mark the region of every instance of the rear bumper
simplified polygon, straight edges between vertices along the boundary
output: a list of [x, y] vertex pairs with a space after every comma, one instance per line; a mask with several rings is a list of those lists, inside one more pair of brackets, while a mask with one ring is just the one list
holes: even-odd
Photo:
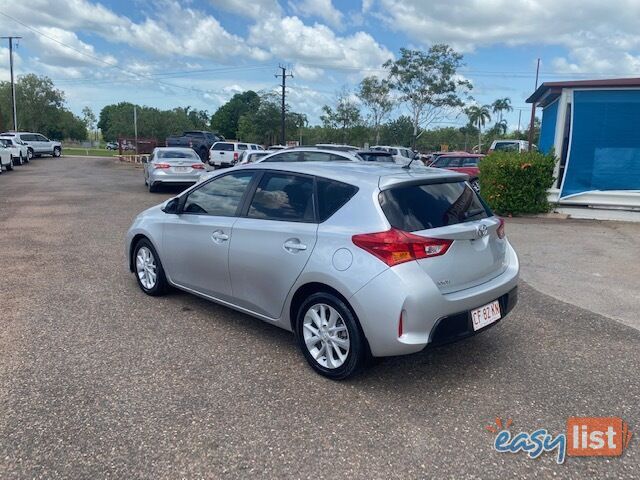
[[[480, 332], [489, 327], [474, 332], [470, 322], [470, 311], [496, 300], [500, 301], [502, 318], [516, 305], [519, 264], [515, 251], [508, 245], [506, 267], [500, 275], [482, 284], [463, 290], [444, 295], [417, 262], [408, 262], [386, 270], [371, 281], [348, 300], [356, 313], [374, 356], [387, 356], [408, 354], [420, 351], [430, 344], [451, 342]], [[398, 336], [398, 326], [401, 314], [403, 321], [402, 335]]]
[[169, 174], [162, 172], [153, 172], [149, 177], [149, 183], [153, 185], [161, 183], [190, 184], [196, 183], [199, 179], [201, 173], [193, 174], [194, 173], [186, 174]]

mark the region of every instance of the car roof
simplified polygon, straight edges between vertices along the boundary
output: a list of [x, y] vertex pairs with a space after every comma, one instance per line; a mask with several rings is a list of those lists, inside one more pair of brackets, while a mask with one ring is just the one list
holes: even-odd
[[342, 162], [334, 161], [330, 162], [261, 162], [237, 166], [232, 170], [247, 169], [261, 169], [313, 175], [343, 182], [362, 187], [364, 186], [386, 188], [395, 184], [415, 181], [418, 183], [448, 179], [464, 180], [468, 178], [466, 175], [443, 169], [432, 168], [421, 166], [407, 169], [398, 164], [390, 163], [366, 162], [352, 162], [348, 161]]
[[165, 147], [159, 146], [161, 147], [155, 147], [154, 151], [155, 150], [157, 150], [168, 151], [166, 150], [173, 151], [186, 151], [193, 152], [195, 155], [196, 153], [192, 148], [188, 147], [174, 147], [168, 146], [170, 147], [164, 146]]
[[354, 153], [361, 154], [374, 155], [387, 156], [391, 156], [393, 155], [389, 152], [380, 150], [359, 150]]
[[460, 157], [484, 157], [484, 154], [477, 154], [465, 152], [451, 152], [449, 153], [443, 154], [439, 156], [439, 158]]

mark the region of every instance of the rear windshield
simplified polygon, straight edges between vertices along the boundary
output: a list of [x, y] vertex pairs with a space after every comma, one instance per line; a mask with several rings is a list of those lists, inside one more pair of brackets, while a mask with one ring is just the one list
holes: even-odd
[[233, 151], [234, 149], [234, 144], [232, 143], [216, 143], [212, 146], [212, 150], [223, 151]]
[[493, 214], [472, 189], [464, 182], [445, 183], [403, 186], [397, 187], [381, 192], [379, 198], [381, 206], [388, 220], [393, 227], [401, 230], [410, 232], [442, 227], [485, 218]]
[[381, 162], [394, 163], [393, 155], [382, 153], [384, 154], [376, 153], [366, 152], [361, 152], [356, 154], [365, 161], [374, 162]]
[[179, 158], [196, 158], [195, 152], [186, 150], [158, 150], [156, 156], [158, 158], [164, 159]]

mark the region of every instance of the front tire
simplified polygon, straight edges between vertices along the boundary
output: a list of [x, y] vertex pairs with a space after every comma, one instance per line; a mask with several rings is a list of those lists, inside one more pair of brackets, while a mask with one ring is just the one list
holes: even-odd
[[155, 249], [149, 240], [145, 238], [139, 241], [135, 247], [133, 256], [134, 260], [134, 270], [138, 284], [142, 291], [148, 295], [153, 296], [160, 296], [165, 294], [168, 288], [168, 285], [161, 261]]
[[365, 338], [355, 317], [349, 308], [341, 299], [330, 293], [320, 292], [308, 297], [299, 308], [296, 319], [296, 335], [299, 346], [305, 358], [309, 364], [317, 373], [333, 380], [340, 380], [348, 378], [354, 375], [365, 365], [368, 352]]
[[34, 156], [34, 152], [32, 148], [28, 148], [27, 153], [27, 157], [29, 162]]
[[61, 156], [61, 148], [59, 147], [54, 147], [53, 152], [53, 157], [58, 158]]
[[22, 153], [20, 153], [20, 156], [21, 164], [24, 163], [29, 163], [29, 161], [28, 157], [26, 158], [22, 156]]

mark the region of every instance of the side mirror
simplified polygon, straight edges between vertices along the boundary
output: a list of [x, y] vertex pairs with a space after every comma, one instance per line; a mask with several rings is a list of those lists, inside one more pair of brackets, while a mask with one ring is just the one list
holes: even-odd
[[178, 213], [179, 201], [179, 197], [175, 197], [166, 202], [167, 203], [162, 207], [162, 211], [167, 214], [176, 214]]
[[142, 156], [141, 162], [144, 164], [147, 163], [149, 163], [149, 160], [147, 156]]

